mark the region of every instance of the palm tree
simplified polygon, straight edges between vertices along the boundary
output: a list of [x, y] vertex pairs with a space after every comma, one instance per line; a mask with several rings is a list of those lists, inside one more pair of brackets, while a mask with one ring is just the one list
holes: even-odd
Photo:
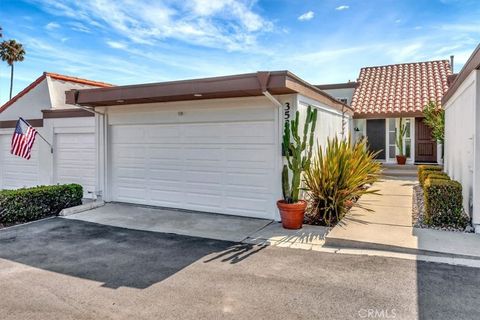
[[14, 63], [24, 60], [25, 51], [22, 44], [18, 43], [14, 40], [6, 40], [0, 43], [0, 58], [5, 61], [9, 64], [11, 68], [10, 91], [10, 100], [12, 97], [13, 84], [14, 70]]

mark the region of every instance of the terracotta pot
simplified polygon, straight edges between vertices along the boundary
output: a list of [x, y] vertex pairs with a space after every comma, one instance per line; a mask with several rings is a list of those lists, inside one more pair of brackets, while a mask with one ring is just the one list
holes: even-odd
[[302, 228], [304, 217], [305, 211], [307, 206], [307, 202], [303, 200], [297, 202], [292, 204], [287, 203], [283, 200], [277, 201], [277, 206], [280, 212], [283, 227], [286, 229], [298, 229]]
[[406, 163], [407, 157], [403, 155], [398, 155], [396, 156], [397, 164], [401, 165], [405, 165]]

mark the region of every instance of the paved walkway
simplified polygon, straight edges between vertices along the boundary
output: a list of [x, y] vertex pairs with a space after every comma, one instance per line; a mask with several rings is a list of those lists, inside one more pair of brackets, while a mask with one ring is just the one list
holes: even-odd
[[412, 197], [414, 180], [384, 180], [375, 184], [374, 188], [378, 189], [381, 195], [366, 195], [360, 199], [359, 204], [364, 208], [355, 208], [326, 236], [326, 245], [336, 247], [359, 248], [394, 251], [406, 253], [421, 254], [440, 254], [462, 256], [480, 259], [480, 235], [457, 232], [450, 232], [426, 229], [412, 228]]

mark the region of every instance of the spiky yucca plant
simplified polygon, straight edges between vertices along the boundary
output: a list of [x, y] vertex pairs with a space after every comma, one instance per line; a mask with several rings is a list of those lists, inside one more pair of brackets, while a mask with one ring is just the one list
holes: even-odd
[[366, 139], [353, 143], [349, 140], [340, 140], [336, 138], [328, 140], [326, 148], [318, 147], [309, 169], [305, 171], [305, 187], [309, 204], [306, 215], [307, 220], [311, 223], [330, 226], [341, 220], [346, 213], [350, 204], [364, 194], [376, 194], [377, 190], [364, 188], [366, 184], [371, 184], [378, 180], [381, 169], [381, 164], [374, 160], [377, 153], [368, 151]]

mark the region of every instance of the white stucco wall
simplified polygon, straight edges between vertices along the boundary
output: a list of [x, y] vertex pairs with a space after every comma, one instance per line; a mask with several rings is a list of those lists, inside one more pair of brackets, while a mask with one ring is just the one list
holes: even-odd
[[[2, 142], [0, 158], [0, 188], [15, 188], [54, 184], [58, 182], [55, 175], [57, 171], [55, 166], [57, 153], [56, 138], [60, 134], [89, 133], [94, 136], [95, 117], [81, 117], [73, 118], [44, 119], [43, 126], [36, 129], [47, 141], [53, 145], [54, 153], [51, 152], [51, 147], [37, 135], [32, 153], [32, 158], [28, 160], [10, 155], [10, 140], [15, 128], [0, 128], [0, 137]], [[47, 77], [17, 100], [0, 114], [0, 121], [11, 120], [16, 120], [20, 117], [27, 119], [43, 119], [42, 111], [55, 108], [60, 109], [65, 108], [65, 91], [74, 88], [86, 88], [89, 87], [70, 82], [58, 81]], [[5, 180], [18, 170], [21, 176], [14, 184]], [[72, 149], [78, 146], [81, 150], [82, 145], [72, 145]], [[22, 170], [29, 171], [23, 175]], [[8, 161], [10, 167], [5, 168]], [[33, 172], [32, 165], [37, 168]], [[85, 155], [79, 155], [79, 160]]]
[[345, 98], [347, 99], [347, 104], [350, 105], [351, 105], [352, 100], [354, 92], [354, 88], [344, 88], [340, 89], [326, 89], [321, 91], [323, 91], [334, 97], [338, 99]]
[[88, 85], [56, 79], [47, 77], [48, 81], [49, 90], [51, 98], [51, 109], [65, 109], [76, 108], [75, 106], [71, 105], [65, 103], [65, 91], [76, 89], [80, 90], [83, 89], [96, 88], [96, 87]]
[[315, 136], [316, 142], [323, 146], [326, 144], [328, 138], [339, 137], [337, 138], [342, 138], [342, 125], [343, 127], [343, 137], [348, 138], [350, 134], [352, 117], [345, 113], [342, 117], [342, 112], [331, 107], [323, 103], [298, 94], [297, 109], [300, 113], [301, 124], [303, 124], [306, 117], [306, 112], [309, 105], [318, 109], [317, 120], [315, 131]]
[[42, 114], [41, 110], [50, 109], [51, 101], [49, 93], [46, 78], [35, 87], [23, 96], [21, 97], [0, 114], [0, 121], [9, 120], [18, 120], [19, 115], [25, 119], [42, 119]]
[[477, 70], [472, 72], [460, 86], [452, 97], [445, 103], [445, 154], [444, 163], [445, 171], [454, 179], [462, 183], [463, 190], [463, 201], [465, 210], [472, 216], [472, 221], [475, 225], [480, 225], [480, 126], [480, 72]]

